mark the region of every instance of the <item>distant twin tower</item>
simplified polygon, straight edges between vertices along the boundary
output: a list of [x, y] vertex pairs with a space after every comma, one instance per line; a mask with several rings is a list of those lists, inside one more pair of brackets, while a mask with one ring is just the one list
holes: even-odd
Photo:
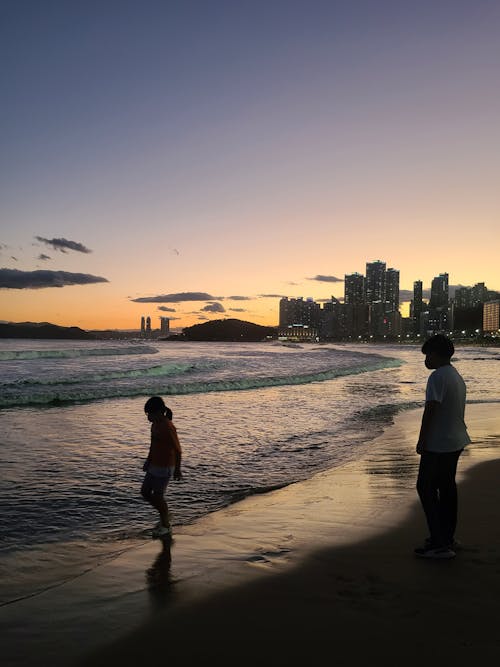
[[157, 337], [158, 335], [163, 337], [169, 335], [170, 321], [168, 317], [160, 317], [160, 330], [152, 330], [151, 325], [151, 316], [141, 316], [141, 337], [146, 338], [150, 338]]

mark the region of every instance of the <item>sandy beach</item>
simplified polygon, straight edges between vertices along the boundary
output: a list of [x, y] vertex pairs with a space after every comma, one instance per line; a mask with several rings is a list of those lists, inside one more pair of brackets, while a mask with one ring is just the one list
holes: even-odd
[[467, 419], [473, 443], [459, 464], [460, 506], [457, 536], [464, 546], [453, 561], [428, 562], [413, 557], [413, 549], [428, 535], [414, 489], [418, 458], [413, 451], [421, 413], [418, 409], [398, 415], [363, 460], [316, 475], [313, 479], [261, 496], [253, 497], [177, 531], [170, 550], [153, 541], [123, 553], [98, 568], [41, 595], [0, 609], [0, 621], [5, 641], [4, 665], [125, 665], [166, 660], [187, 666], [199, 663], [284, 665], [331, 660], [338, 664], [414, 665], [447, 660], [462, 665], [497, 657], [500, 641], [497, 635], [497, 609], [500, 592], [500, 529], [498, 519], [500, 503], [500, 421], [497, 404], [475, 404], [467, 406]]

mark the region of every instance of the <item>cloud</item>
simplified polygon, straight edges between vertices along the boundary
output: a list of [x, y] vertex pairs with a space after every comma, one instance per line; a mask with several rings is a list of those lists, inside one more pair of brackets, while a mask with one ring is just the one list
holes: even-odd
[[18, 260], [18, 258], [14, 256], [11, 256], [11, 259], [17, 262]]
[[229, 310], [233, 312], [247, 312], [247, 310], [243, 308], [230, 308]]
[[73, 241], [62, 238], [57, 238], [49, 239], [39, 236], [35, 236], [37, 240], [50, 246], [55, 250], [65, 253], [70, 250], [87, 254], [93, 252], [89, 248], [78, 242]]
[[50, 260], [51, 258], [51, 257], [45, 254], [42, 253], [38, 256], [38, 260]]
[[176, 309], [164, 306], [159, 306], [157, 310], [159, 311], [168, 312], [176, 312]]
[[37, 271], [23, 271], [14, 269], [0, 268], [0, 288], [13, 289], [39, 289], [49, 287], [62, 287], [72, 285], [80, 285], [106, 282], [110, 282], [106, 278], [95, 276], [89, 274], [73, 273], [62, 271], [36, 270]]
[[134, 302], [143, 303], [179, 303], [187, 301], [209, 301], [214, 300], [217, 298], [209, 294], [201, 292], [184, 292], [180, 293], [176, 293], [147, 297], [139, 297], [131, 300]]
[[204, 312], [221, 313], [226, 312], [225, 309], [222, 304], [218, 303], [211, 303], [213, 304], [208, 304], [204, 307], [201, 309], [203, 313]]
[[261, 298], [285, 298], [285, 296], [280, 294], [259, 294], [258, 296]]
[[199, 320], [205, 321], [209, 319], [207, 316], [199, 315], [198, 317], [198, 321]]
[[317, 281], [322, 282], [335, 283], [340, 282], [344, 282], [343, 279], [338, 278], [334, 276], [320, 275], [315, 275], [317, 276], [311, 278], [307, 278], [307, 280]]
[[229, 300], [239, 301], [243, 301], [252, 300], [252, 297], [244, 296], [227, 296], [229, 297], [225, 297]]

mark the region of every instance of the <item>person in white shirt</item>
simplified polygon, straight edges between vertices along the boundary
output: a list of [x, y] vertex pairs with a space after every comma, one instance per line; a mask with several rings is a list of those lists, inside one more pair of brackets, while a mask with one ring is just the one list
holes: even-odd
[[455, 538], [457, 519], [457, 488], [455, 479], [458, 460], [464, 448], [470, 441], [464, 420], [466, 397], [466, 387], [463, 379], [450, 361], [455, 351], [453, 342], [444, 335], [438, 334], [428, 339], [422, 347], [422, 353], [426, 355], [424, 366], [435, 371], [428, 378], [425, 407], [416, 451], [421, 457], [417, 482], [417, 490], [426, 518], [430, 534], [423, 547], [415, 549], [415, 554], [420, 557], [431, 558], [452, 558], [456, 555], [454, 549], [457, 545]]

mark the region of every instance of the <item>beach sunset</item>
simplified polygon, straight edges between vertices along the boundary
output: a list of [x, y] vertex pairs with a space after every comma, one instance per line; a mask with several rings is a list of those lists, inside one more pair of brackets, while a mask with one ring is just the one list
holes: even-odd
[[[499, 136], [500, 4], [486, 0], [381, 1], [306, 0], [111, 0], [83, 2], [2, 0], [0, 4], [1, 103], [0, 254], [0, 661], [4, 667], [104, 667], [166, 662], [178, 665], [319, 665], [326, 661], [347, 666], [487, 665], [498, 656], [497, 608], [500, 591], [500, 389]], [[416, 486], [422, 454], [460, 454], [465, 438], [453, 450], [431, 450], [422, 419], [444, 403], [445, 392], [429, 399], [429, 376], [444, 367], [465, 383], [465, 423], [470, 439], [458, 461], [458, 520], [455, 534], [434, 531]], [[422, 355], [422, 344], [437, 333], [455, 353], [435, 360]], [[441, 420], [441, 443], [453, 429]]]

